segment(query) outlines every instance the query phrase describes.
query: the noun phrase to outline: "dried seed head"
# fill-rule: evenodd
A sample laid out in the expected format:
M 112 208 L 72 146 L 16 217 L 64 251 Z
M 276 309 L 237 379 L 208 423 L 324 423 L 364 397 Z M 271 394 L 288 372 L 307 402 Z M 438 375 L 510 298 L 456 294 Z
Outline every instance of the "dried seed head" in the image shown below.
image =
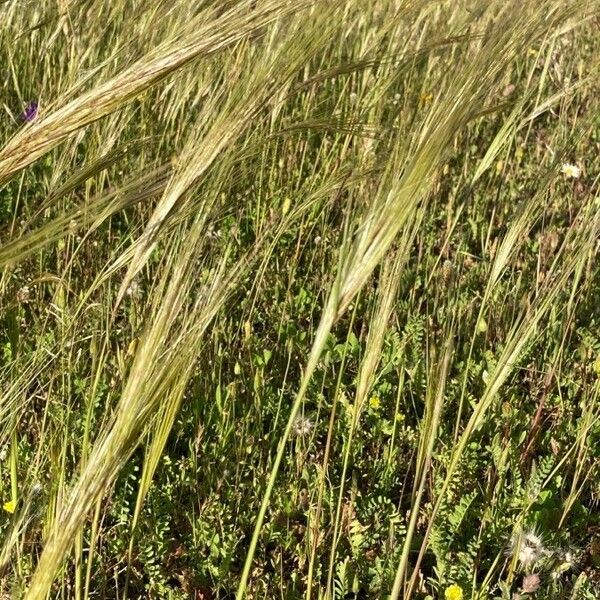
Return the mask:
M 23 286 L 17 291 L 16 295 L 17 301 L 21 304 L 25 304 L 29 302 L 30 300 L 30 288 L 27 286 Z
M 294 421 L 292 428 L 293 432 L 296 436 L 302 437 L 308 435 L 312 430 L 314 426 L 313 422 L 309 418 L 302 416 L 298 416 Z
M 514 556 L 516 555 L 518 560 L 524 568 L 531 567 L 543 557 L 548 554 L 548 550 L 544 546 L 541 537 L 532 530 L 516 532 L 511 539 L 510 553 Z
M 441 269 L 443 282 L 446 287 L 451 283 L 453 277 L 454 271 L 453 261 L 446 259 L 443 264 Z

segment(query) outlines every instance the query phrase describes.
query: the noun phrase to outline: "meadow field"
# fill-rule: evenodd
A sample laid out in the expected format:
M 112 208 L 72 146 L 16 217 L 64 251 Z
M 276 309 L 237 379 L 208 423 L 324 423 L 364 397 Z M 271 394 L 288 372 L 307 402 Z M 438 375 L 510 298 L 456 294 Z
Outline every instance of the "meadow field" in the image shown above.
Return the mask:
M 543 600 L 600 599 L 600 0 L 0 0 L 0 599 L 46 600 Z

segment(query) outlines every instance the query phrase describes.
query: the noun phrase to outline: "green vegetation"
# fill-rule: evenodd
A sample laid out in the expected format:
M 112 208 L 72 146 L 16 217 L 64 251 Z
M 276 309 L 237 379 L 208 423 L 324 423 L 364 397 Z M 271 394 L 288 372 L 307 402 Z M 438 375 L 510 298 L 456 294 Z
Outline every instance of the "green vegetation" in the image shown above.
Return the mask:
M 228 600 L 491 599 L 595 599 L 600 597 L 600 336 L 598 243 L 600 230 L 600 4 L 597 0 L 108 0 L 0 1 L 0 353 L 0 598 Z

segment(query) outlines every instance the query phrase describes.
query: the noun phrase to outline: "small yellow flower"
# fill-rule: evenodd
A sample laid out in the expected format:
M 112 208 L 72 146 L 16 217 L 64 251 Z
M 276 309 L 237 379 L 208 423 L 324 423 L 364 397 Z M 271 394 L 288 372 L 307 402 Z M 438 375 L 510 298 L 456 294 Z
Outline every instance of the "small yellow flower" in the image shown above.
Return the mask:
M 420 98 L 421 104 L 426 105 L 432 102 L 433 98 L 433 94 L 424 92 L 420 94 Z
M 399 424 L 400 423 L 404 422 L 405 418 L 405 416 L 403 413 L 399 413 L 397 414 L 396 415 L 396 420 Z
M 460 586 L 456 584 L 451 584 L 445 591 L 445 600 L 463 600 L 463 591 Z
M 517 160 L 517 161 L 521 161 L 523 159 L 524 155 L 524 150 L 522 146 L 518 146 L 515 151 L 515 156 Z
M 576 179 L 580 177 L 581 171 L 580 167 L 574 164 L 566 163 L 561 166 L 561 173 L 568 179 Z
M 9 501 L 4 503 L 3 505 L 3 509 L 9 513 L 11 514 L 15 512 L 16 505 L 15 501 L 11 500 Z
M 381 402 L 378 396 L 372 395 L 369 400 L 369 404 L 370 408 L 374 410 L 378 410 L 381 406 Z

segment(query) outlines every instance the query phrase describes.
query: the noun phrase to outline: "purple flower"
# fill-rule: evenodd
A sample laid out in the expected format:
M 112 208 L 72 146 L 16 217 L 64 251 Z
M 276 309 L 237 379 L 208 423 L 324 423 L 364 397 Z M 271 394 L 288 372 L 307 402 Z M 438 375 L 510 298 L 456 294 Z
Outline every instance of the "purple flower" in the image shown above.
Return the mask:
M 33 121 L 36 117 L 38 112 L 38 101 L 30 101 L 27 105 L 24 111 L 21 116 L 22 120 L 29 122 Z

